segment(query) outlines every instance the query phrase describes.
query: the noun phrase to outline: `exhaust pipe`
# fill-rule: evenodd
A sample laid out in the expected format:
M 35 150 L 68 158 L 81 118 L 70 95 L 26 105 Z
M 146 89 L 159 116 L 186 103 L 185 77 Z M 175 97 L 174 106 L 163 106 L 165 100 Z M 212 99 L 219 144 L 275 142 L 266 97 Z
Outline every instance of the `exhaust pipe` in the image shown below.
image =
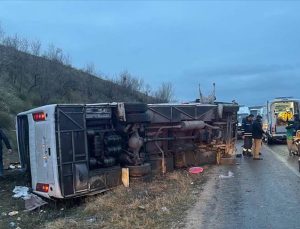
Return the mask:
M 184 121 L 182 122 L 181 123 L 181 130 L 187 130 L 202 129 L 206 127 L 210 128 L 211 129 L 219 129 L 219 127 L 210 125 L 205 123 L 204 121 Z

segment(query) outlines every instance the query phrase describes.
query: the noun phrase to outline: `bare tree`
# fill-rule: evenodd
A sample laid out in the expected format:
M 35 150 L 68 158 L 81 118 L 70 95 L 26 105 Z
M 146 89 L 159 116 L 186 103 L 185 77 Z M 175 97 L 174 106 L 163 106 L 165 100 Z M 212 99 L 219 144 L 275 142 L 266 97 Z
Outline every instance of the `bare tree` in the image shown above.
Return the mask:
M 128 100 L 132 99 L 136 101 L 156 101 L 169 100 L 172 96 L 172 87 L 168 88 L 165 84 L 155 95 L 159 97 L 157 100 L 150 96 L 155 94 L 151 90 L 150 86 L 145 84 L 143 79 L 133 76 L 127 71 L 122 72 L 112 79 L 103 80 L 106 76 L 97 72 L 93 63 L 88 63 L 83 70 L 91 75 L 79 73 L 81 72 L 70 69 L 66 69 L 62 64 L 71 65 L 71 57 L 61 49 L 51 44 L 43 54 L 40 40 L 29 41 L 16 34 L 12 36 L 5 36 L 0 25 L 0 42 L 9 48 L 5 48 L 3 54 L 1 52 L 0 61 L 1 80 L 7 77 L 7 82 L 15 88 L 21 96 L 29 94 L 34 104 L 39 105 L 46 104 L 53 101 L 71 102 L 74 101 L 85 101 L 90 102 L 101 101 Z M 33 55 L 26 55 L 17 51 L 30 53 Z M 34 56 L 42 56 L 45 58 L 38 58 Z
M 64 65 L 71 66 L 71 58 L 69 54 L 63 54 L 62 62 Z
M 39 56 L 40 54 L 41 48 L 41 44 L 40 40 L 34 40 L 36 41 L 32 41 L 30 44 L 31 54 L 36 55 L 34 56 Z
M 116 80 L 116 83 L 128 89 L 133 91 L 137 91 L 141 92 L 143 87 L 144 83 L 143 79 L 134 77 L 127 71 L 123 71 L 119 76 L 119 79 Z
M 43 56 L 50 60 L 58 62 L 66 65 L 71 66 L 71 59 L 69 55 L 70 54 L 64 54 L 63 50 L 60 48 L 56 47 L 52 44 L 51 43 L 48 47 L 48 49 L 44 54 Z
M 27 39 L 23 38 L 19 38 L 19 45 L 18 50 L 24 52 L 28 53 L 29 43 Z
M 143 93 L 147 96 L 149 96 L 151 92 L 151 86 L 148 84 L 147 83 L 144 87 Z
M 91 62 L 87 64 L 86 65 L 84 69 L 85 72 L 92 75 L 95 74 L 95 66 L 93 62 Z
M 166 82 L 168 83 L 162 83 L 162 84 L 158 90 L 156 91 L 154 95 L 155 97 L 163 102 L 170 102 L 173 98 L 174 94 L 173 90 L 173 86 L 171 82 Z
M 3 45 L 7 47 L 12 47 L 12 43 L 11 38 L 7 36 L 8 37 L 3 37 L 2 42 Z
M 8 47 L 13 48 L 17 50 L 18 50 L 21 42 L 19 37 L 16 33 L 13 37 L 7 36 L 3 39 L 3 44 Z
M 44 56 L 50 60 L 56 61 L 62 63 L 63 63 L 63 52 L 61 48 L 58 48 L 56 47 L 52 44 L 51 43 L 48 47 L 48 49 L 45 53 Z
M 5 35 L 5 33 L 2 27 L 1 22 L 0 23 L 0 43 L 1 43 Z

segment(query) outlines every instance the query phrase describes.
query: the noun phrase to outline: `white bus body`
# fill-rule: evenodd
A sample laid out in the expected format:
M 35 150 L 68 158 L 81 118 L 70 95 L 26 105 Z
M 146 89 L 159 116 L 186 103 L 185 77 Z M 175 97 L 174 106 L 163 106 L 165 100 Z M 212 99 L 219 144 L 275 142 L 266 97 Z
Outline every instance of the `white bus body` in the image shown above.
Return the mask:
M 194 103 L 190 104 L 156 104 L 128 103 L 102 103 L 98 104 L 47 105 L 17 114 L 16 125 L 19 154 L 22 167 L 30 176 L 32 192 L 47 198 L 71 198 L 105 191 L 121 183 L 121 167 L 126 167 L 135 170 L 135 177 L 145 173 L 173 171 L 174 167 L 180 168 L 205 163 L 219 163 L 221 156 L 228 157 L 234 154 L 236 135 L 237 113 L 239 105 L 229 103 L 207 104 Z M 178 149 L 190 149 L 191 145 L 195 146 L 194 156 L 191 158 L 188 150 L 179 151 Z M 202 150 L 197 150 L 200 144 Z M 167 157 L 170 163 L 165 162 Z M 210 152 L 209 156 L 204 152 Z M 128 173 L 133 177 L 134 173 Z

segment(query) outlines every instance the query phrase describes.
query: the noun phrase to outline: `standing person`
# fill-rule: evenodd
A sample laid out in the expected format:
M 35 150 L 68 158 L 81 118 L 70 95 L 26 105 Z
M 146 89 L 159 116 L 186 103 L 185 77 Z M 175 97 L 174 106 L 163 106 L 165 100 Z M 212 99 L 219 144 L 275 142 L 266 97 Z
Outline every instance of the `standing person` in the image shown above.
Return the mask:
M 242 130 L 244 142 L 243 149 L 243 155 L 246 156 L 252 156 L 252 124 L 254 116 L 255 115 L 251 114 L 245 118 L 242 123 Z
M 12 151 L 11 146 L 7 137 L 2 130 L 1 128 L 0 130 L 0 178 L 3 177 L 3 156 L 2 147 L 3 149 L 2 144 L 2 140 L 5 144 L 6 148 L 7 148 L 9 153 L 13 152 Z
M 289 154 L 291 157 L 294 153 L 294 146 L 293 142 L 294 130 L 294 121 L 290 120 L 289 122 L 288 120 L 288 124 L 286 128 L 287 146 L 289 153 Z
M 293 141 L 293 138 L 296 134 L 297 130 L 299 130 L 300 128 L 300 124 L 299 115 L 294 113 L 293 120 L 288 121 L 288 126 L 286 128 L 287 132 L 286 133 L 287 141 L 287 145 L 289 153 L 290 156 L 294 154 L 298 151 L 296 146 Z
M 300 121 L 299 114 L 294 114 L 294 115 L 293 119 L 294 117 L 293 125 L 293 136 L 295 136 L 297 131 L 300 130 Z
M 263 132 L 262 123 L 262 116 L 258 115 L 257 116 L 254 122 L 253 123 L 252 129 L 253 143 L 253 154 L 254 152 L 253 160 L 262 160 L 262 158 L 260 156 L 260 152 L 262 144 L 262 139 L 264 131 Z

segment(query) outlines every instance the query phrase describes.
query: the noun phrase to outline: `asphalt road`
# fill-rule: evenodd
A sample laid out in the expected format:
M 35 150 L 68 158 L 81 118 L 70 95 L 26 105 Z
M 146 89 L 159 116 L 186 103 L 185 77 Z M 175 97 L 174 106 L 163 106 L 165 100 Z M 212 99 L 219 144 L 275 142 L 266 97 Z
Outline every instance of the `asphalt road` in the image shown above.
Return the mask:
M 262 152 L 264 160 L 260 161 L 253 161 L 252 158 L 242 158 L 238 165 L 228 166 L 216 166 L 207 173 L 209 179 L 205 186 L 201 188 L 198 200 L 194 207 L 190 210 L 186 219 L 186 228 L 215 228 L 219 229 L 246 228 L 300 228 L 300 174 L 298 171 L 298 157 L 289 157 L 286 145 L 275 145 L 269 146 L 263 145 Z M 219 175 L 228 175 L 229 170 L 233 173 L 233 177 L 227 178 L 220 178 Z M 238 150 L 242 150 L 239 145 Z

